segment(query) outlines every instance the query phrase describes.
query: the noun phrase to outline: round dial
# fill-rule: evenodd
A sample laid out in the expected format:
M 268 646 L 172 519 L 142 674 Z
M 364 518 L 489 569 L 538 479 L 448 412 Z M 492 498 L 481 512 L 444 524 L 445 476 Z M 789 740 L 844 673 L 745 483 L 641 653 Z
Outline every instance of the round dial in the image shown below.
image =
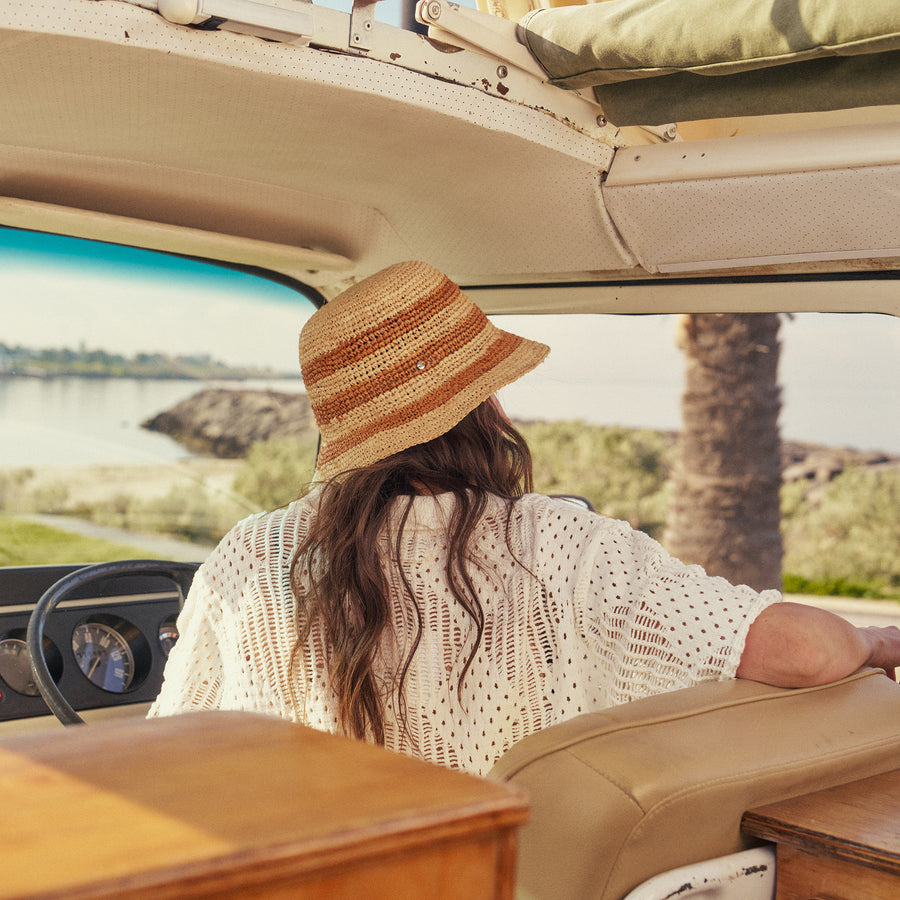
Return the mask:
M 25 640 L 13 637 L 5 637 L 0 642 L 0 676 L 9 687 L 21 694 L 29 696 L 37 696 L 39 691 L 31 673 L 30 658 Z
M 18 693 L 27 696 L 39 696 L 39 689 L 32 673 L 29 653 L 26 640 L 26 629 L 16 628 L 0 636 L 0 677 L 5 684 Z M 63 666 L 62 658 L 56 646 L 48 636 L 43 638 L 43 651 L 48 671 L 54 681 L 58 682 L 62 674 Z
M 178 630 L 175 622 L 176 616 L 170 616 L 161 623 L 159 629 L 158 636 L 160 647 L 163 653 L 164 657 L 168 658 L 170 651 L 175 644 L 179 636 Z
M 126 637 L 109 624 L 96 621 L 88 621 L 77 626 L 73 632 L 72 641 L 74 656 L 81 670 L 90 681 L 104 690 L 114 693 L 122 693 L 130 687 L 134 677 L 135 669 L 134 655 Z

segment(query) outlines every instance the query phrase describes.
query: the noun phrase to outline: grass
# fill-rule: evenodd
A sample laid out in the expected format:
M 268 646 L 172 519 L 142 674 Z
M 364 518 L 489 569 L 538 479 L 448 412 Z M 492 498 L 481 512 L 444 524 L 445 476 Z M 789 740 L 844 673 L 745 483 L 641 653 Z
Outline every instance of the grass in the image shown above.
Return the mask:
M 784 573 L 783 578 L 783 589 L 785 593 L 790 594 L 894 600 L 900 599 L 900 592 L 891 590 L 882 584 L 874 581 L 867 582 L 849 581 L 843 578 L 815 578 L 809 579 L 793 573 Z
M 104 562 L 117 559 L 154 557 L 141 549 L 124 544 L 82 536 L 11 516 L 0 515 L 0 566 L 10 566 Z

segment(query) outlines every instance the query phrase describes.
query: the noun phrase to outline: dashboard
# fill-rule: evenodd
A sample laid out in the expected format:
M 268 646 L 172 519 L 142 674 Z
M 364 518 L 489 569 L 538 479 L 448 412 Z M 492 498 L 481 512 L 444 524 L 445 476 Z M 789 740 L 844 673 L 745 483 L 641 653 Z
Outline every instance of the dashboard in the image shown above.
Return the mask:
M 44 654 L 52 677 L 62 693 L 75 710 L 98 710 L 150 702 L 158 695 L 168 654 L 178 637 L 176 621 L 182 598 L 180 589 L 173 580 L 161 575 L 128 575 L 111 577 L 78 589 L 51 612 L 44 627 Z M 60 578 L 80 568 L 78 565 L 13 567 L 0 569 L 0 724 L 50 714 L 32 676 L 26 638 L 27 624 L 40 597 Z

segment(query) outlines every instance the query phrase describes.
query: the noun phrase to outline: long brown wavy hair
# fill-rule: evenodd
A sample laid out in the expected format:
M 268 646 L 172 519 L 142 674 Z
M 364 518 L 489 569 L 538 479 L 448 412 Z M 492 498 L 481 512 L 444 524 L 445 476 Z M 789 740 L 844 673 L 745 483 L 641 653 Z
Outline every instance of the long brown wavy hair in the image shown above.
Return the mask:
M 394 543 L 394 558 L 400 560 L 403 533 L 415 494 L 452 492 L 455 501 L 448 531 L 449 550 L 446 574 L 452 595 L 475 624 L 475 639 L 460 677 L 459 689 L 480 644 L 485 618 L 470 574 L 474 563 L 466 553 L 473 530 L 492 494 L 507 500 L 507 517 L 516 499 L 532 489 L 532 459 L 527 445 L 494 398 L 488 399 L 445 434 L 323 484 L 316 517 L 293 558 L 290 573 L 291 587 L 299 605 L 300 625 L 298 648 L 308 637 L 314 621 L 320 620 L 330 652 L 329 677 L 339 702 L 338 721 L 344 733 L 384 744 L 384 689 L 378 683 L 396 685 L 401 721 L 404 717 L 403 683 L 421 637 L 422 613 L 401 566 L 400 575 L 418 624 L 410 649 L 398 672 L 377 675 L 372 669 L 384 630 L 390 623 L 389 589 L 378 539 L 386 533 L 389 515 L 395 501 L 406 497 Z

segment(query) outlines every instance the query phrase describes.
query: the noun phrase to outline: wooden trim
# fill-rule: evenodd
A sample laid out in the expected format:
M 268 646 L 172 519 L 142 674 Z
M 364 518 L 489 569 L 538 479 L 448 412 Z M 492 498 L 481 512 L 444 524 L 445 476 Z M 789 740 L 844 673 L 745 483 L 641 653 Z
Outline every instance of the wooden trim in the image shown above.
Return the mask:
M 435 766 L 353 740 L 332 736 L 273 718 L 239 713 L 209 712 L 148 721 L 118 721 L 11 739 L 0 744 L 0 798 L 7 813 L 0 822 L 0 898 L 107 898 L 169 900 L 208 897 L 420 898 L 512 898 L 516 828 L 525 819 L 527 807 L 522 795 L 507 786 Z

